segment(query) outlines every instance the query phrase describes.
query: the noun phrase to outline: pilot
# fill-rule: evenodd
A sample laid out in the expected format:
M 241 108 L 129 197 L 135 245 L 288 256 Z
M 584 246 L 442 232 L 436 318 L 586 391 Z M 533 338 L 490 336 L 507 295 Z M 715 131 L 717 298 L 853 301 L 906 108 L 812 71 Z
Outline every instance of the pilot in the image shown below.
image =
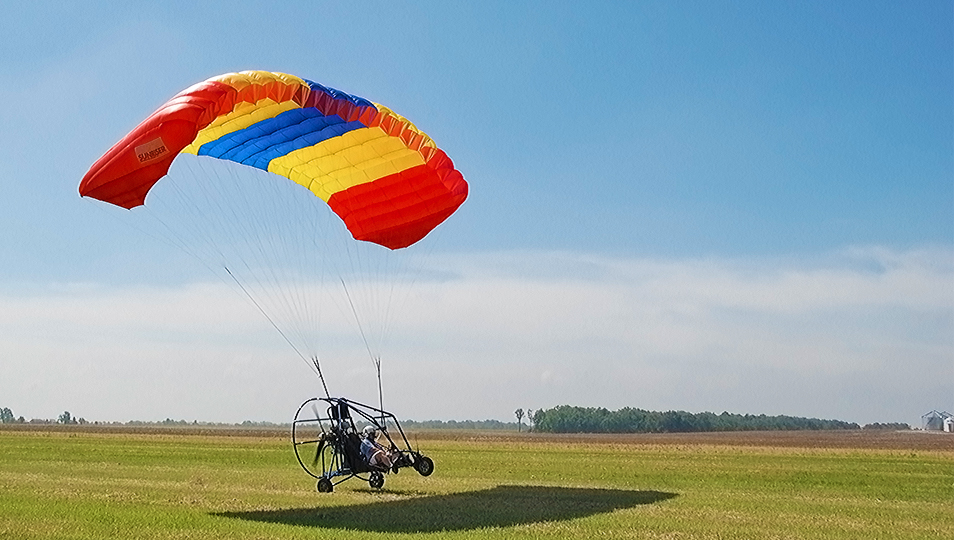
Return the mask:
M 392 465 L 392 460 L 388 451 L 380 444 L 376 441 L 377 435 L 377 430 L 374 426 L 368 425 L 362 431 L 362 441 L 360 449 L 361 452 L 371 466 L 386 469 L 391 469 Z

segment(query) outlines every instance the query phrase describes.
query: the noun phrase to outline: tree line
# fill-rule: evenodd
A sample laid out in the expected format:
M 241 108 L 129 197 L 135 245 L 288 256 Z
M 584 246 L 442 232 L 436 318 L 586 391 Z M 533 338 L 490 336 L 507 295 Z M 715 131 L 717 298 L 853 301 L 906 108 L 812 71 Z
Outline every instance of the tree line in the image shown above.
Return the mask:
M 910 430 L 911 426 L 906 423 L 899 423 L 895 422 L 891 423 L 884 423 L 876 422 L 864 425 L 862 429 L 869 430 L 890 430 L 894 431 L 901 430 Z
M 83 418 L 74 418 L 69 411 L 65 411 L 56 419 L 33 419 L 27 420 L 22 416 L 16 417 L 10 408 L 4 407 L 0 409 L 0 423 L 7 424 L 23 424 L 27 423 L 36 424 L 84 424 L 89 423 Z
M 912 427 L 906 423 L 869 423 L 862 427 L 852 422 L 797 417 L 723 413 L 717 415 L 711 412 L 693 413 L 682 411 L 661 412 L 630 408 L 613 411 L 603 408 L 587 408 L 562 405 L 549 409 L 519 409 L 515 411 L 517 423 L 494 420 L 429 420 L 421 421 L 407 420 L 400 423 L 406 429 L 497 430 L 522 430 L 525 422 L 527 430 L 548 433 L 657 433 L 729 431 L 824 430 L 908 430 Z M 76 418 L 67 410 L 56 419 L 27 419 L 15 416 L 11 409 L 4 407 L 0 409 L 0 424 L 89 424 L 123 426 L 167 426 L 270 427 L 287 427 L 291 424 L 245 421 L 240 424 L 206 422 L 167 419 L 162 421 L 89 422 L 83 418 Z
M 780 415 L 776 416 L 724 413 L 718 414 L 709 412 L 693 413 L 682 411 L 651 411 L 633 408 L 625 408 L 613 411 L 603 408 L 588 408 L 563 405 L 552 408 L 537 410 L 532 417 L 535 431 L 553 433 L 664 433 L 687 432 L 803 430 L 840 430 L 861 429 L 858 423 Z
M 452 420 L 445 421 L 441 420 L 427 420 L 423 421 L 407 420 L 401 421 L 402 428 L 407 429 L 418 429 L 439 430 L 443 429 L 454 430 L 511 430 L 515 428 L 514 422 L 505 422 L 490 419 L 476 421 L 472 420 L 466 420 L 462 421 Z

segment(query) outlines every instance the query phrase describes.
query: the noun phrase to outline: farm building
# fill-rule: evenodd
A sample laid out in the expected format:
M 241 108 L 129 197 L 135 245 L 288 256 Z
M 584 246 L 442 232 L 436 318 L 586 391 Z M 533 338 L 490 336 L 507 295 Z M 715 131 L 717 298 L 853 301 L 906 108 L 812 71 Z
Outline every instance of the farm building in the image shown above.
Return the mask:
M 950 422 L 954 416 L 945 411 L 943 412 L 934 410 L 921 416 L 923 430 L 936 431 L 951 431 Z

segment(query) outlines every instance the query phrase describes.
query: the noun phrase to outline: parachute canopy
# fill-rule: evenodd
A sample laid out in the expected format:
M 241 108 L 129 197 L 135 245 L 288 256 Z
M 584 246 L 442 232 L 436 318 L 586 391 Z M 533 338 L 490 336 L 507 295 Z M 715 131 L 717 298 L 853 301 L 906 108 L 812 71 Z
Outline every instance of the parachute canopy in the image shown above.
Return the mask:
M 386 107 L 292 75 L 260 71 L 248 71 L 212 77 L 177 94 L 110 149 L 91 168 L 80 183 L 79 194 L 129 209 L 143 204 L 152 186 L 164 176 L 179 152 L 227 160 L 275 173 L 302 185 L 324 201 L 341 218 L 355 239 L 372 242 L 395 250 L 417 242 L 453 213 L 467 198 L 468 185 L 446 154 L 425 134 Z

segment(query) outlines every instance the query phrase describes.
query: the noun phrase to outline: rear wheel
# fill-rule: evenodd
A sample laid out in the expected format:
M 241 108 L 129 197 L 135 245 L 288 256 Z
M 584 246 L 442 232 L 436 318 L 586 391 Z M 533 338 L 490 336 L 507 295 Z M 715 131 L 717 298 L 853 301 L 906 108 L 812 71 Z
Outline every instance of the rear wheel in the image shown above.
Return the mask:
M 334 487 L 330 479 L 326 478 L 319 478 L 316 484 L 316 488 L 318 492 L 324 493 L 328 493 L 332 492 Z
M 434 465 L 433 461 L 429 458 L 425 456 L 419 456 L 414 465 L 415 469 L 423 476 L 428 476 L 432 473 L 434 469 Z
M 370 488 L 378 489 L 382 488 L 385 482 L 384 474 L 378 471 L 374 471 L 370 473 L 369 482 Z

